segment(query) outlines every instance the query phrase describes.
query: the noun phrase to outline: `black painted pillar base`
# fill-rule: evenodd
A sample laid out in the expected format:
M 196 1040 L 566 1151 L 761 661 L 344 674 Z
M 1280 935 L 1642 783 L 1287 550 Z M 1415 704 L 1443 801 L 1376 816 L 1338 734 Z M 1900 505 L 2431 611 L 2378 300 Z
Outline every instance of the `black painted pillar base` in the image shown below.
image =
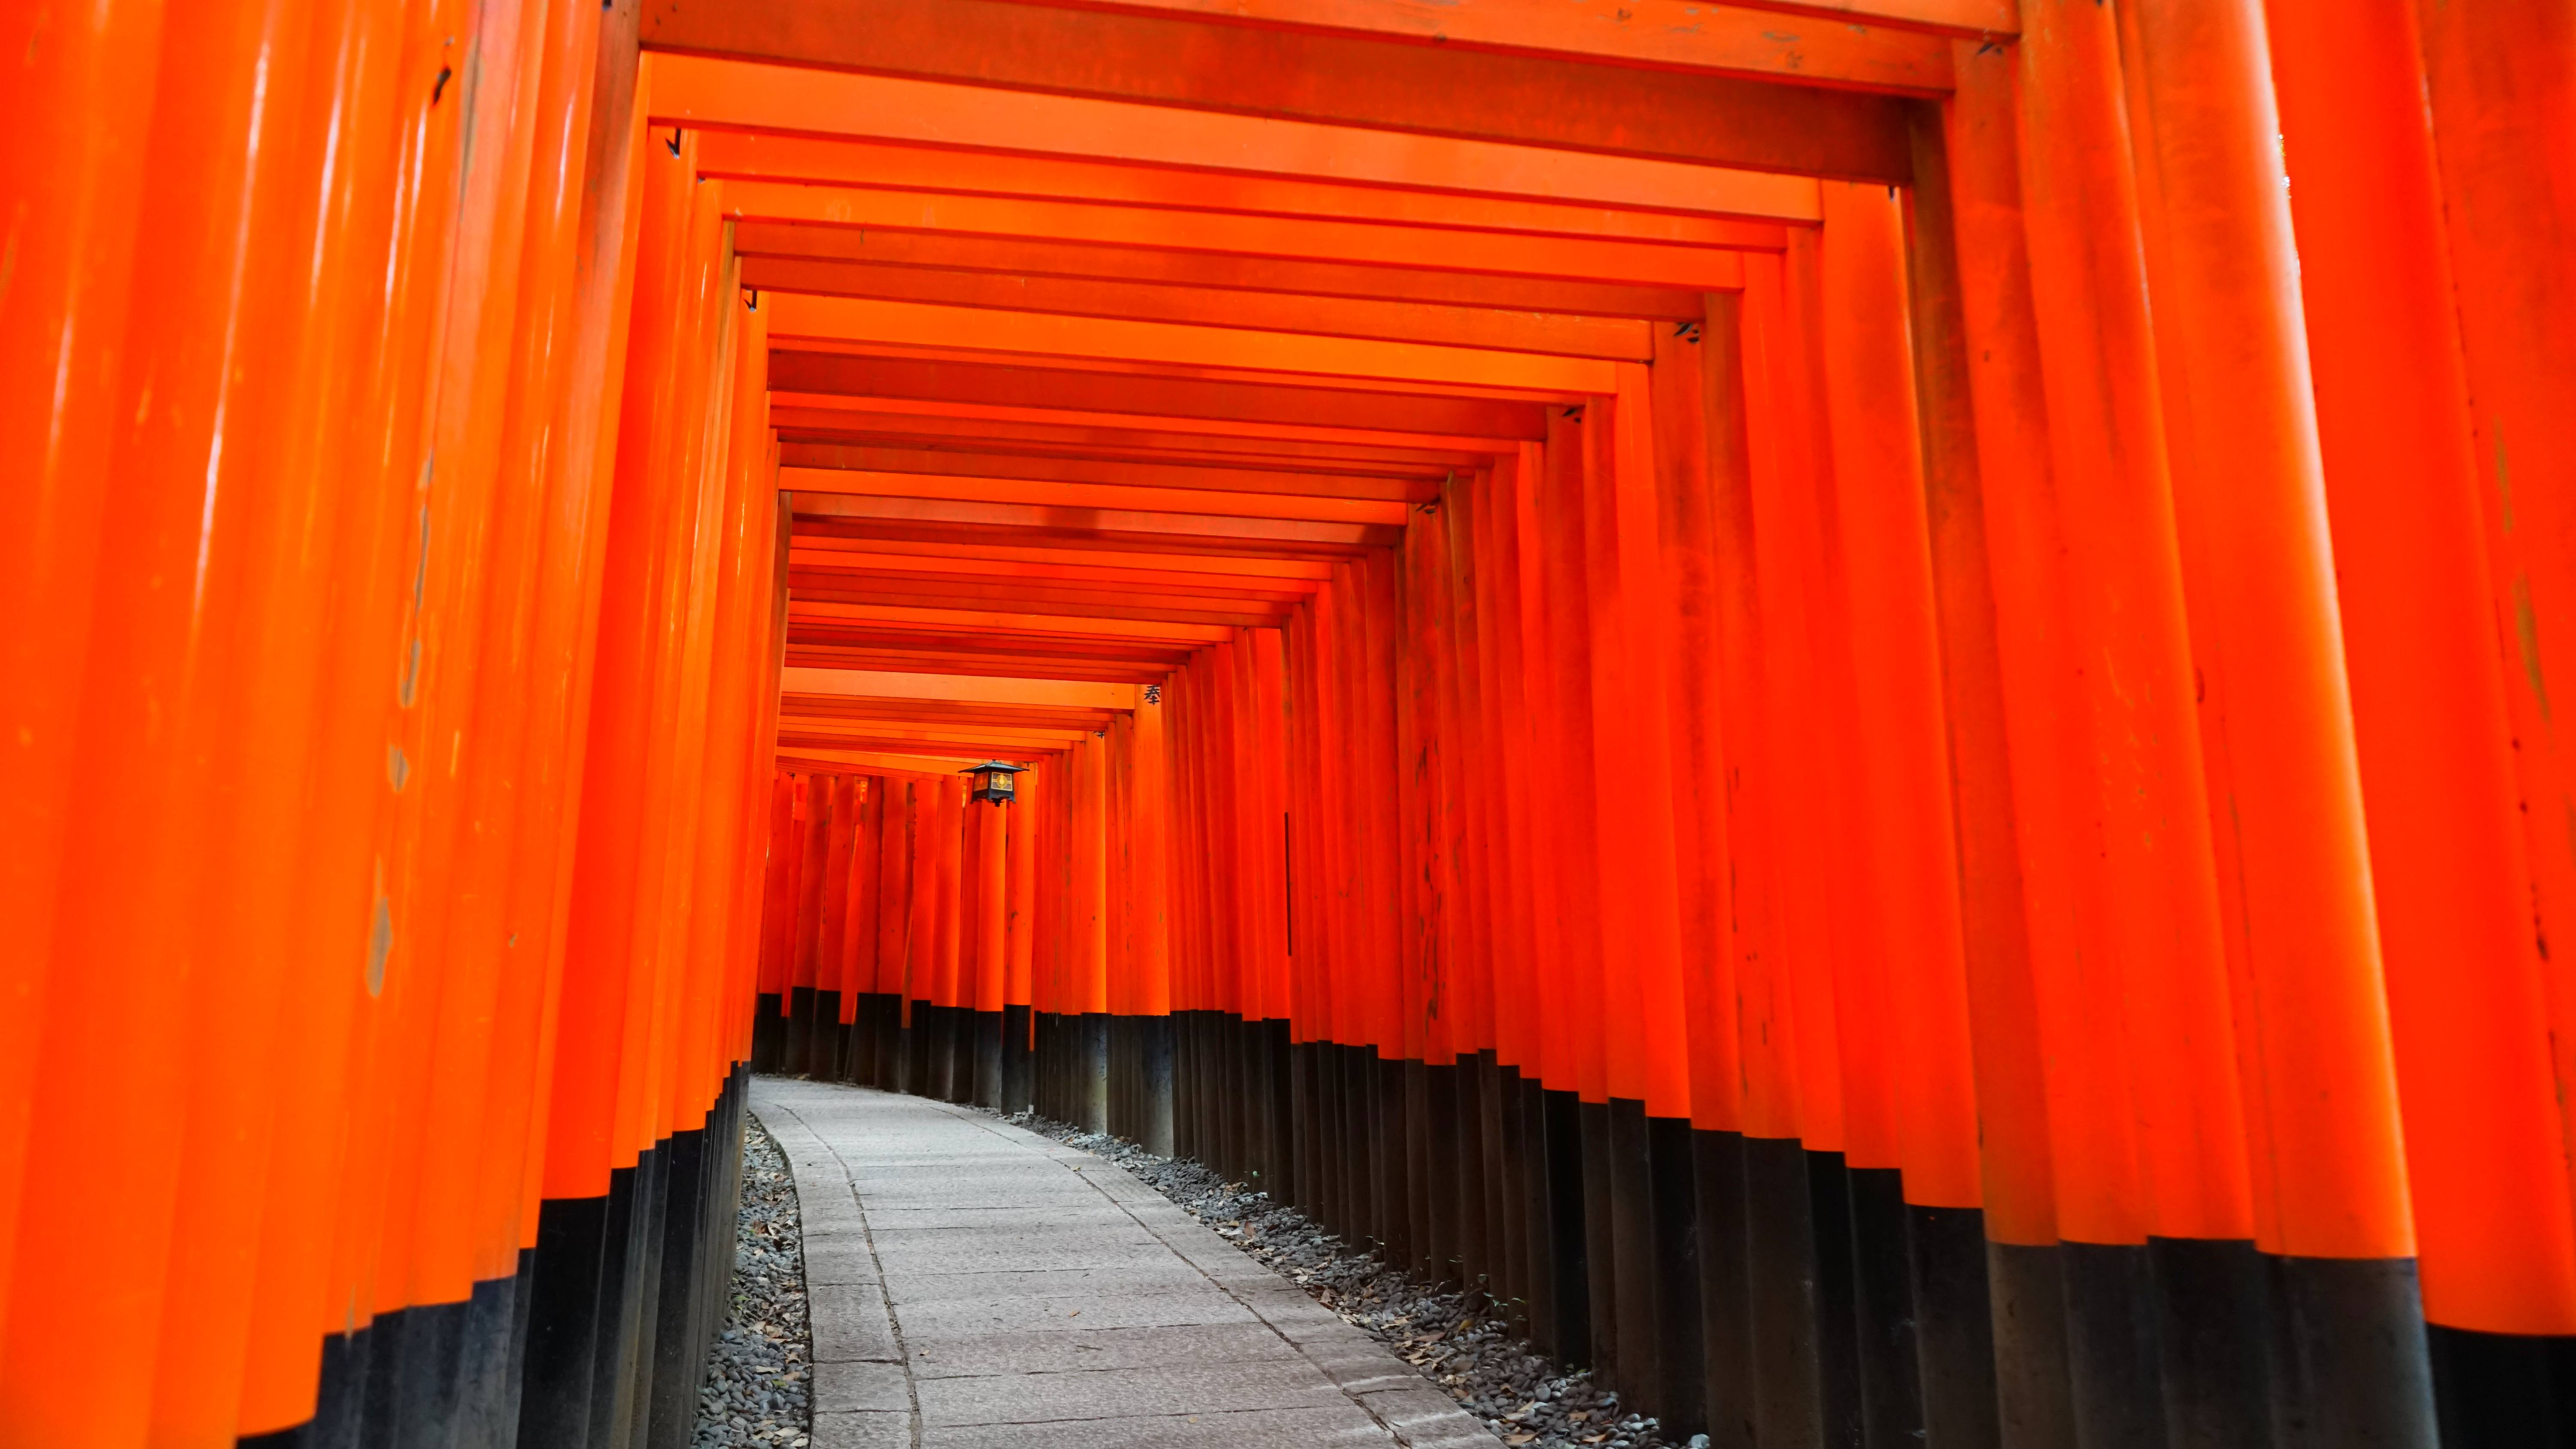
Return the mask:
M 1732 1131 L 1696 1130 L 1691 1134 L 1699 1236 L 1704 1410 L 1713 1449 L 1753 1449 L 1758 1441 L 1748 1249 L 1746 1139 Z
M 973 1066 L 972 1097 L 975 1105 L 996 1110 L 1002 1109 L 1004 1061 L 1003 1012 L 978 1010 L 960 1012 L 961 1023 L 970 1034 Z
M 1320 1168 L 1314 1131 L 1321 1111 L 1316 1062 L 1317 1043 L 1292 1041 L 1286 1049 L 1288 1151 L 1293 1189 L 1288 1200 L 1309 1219 L 1330 1228 L 1319 1179 Z
M 652 1331 L 647 1346 L 651 1360 L 650 1393 L 642 1408 L 647 1430 L 642 1442 L 651 1449 L 686 1449 L 697 1418 L 697 1358 L 702 1349 L 695 1291 L 701 1267 L 701 1214 L 706 1211 L 704 1177 L 708 1169 L 704 1128 L 673 1133 L 658 1149 L 667 1155 L 668 1169 L 664 1193 Z M 834 1004 L 821 1020 L 837 1026 L 837 993 L 828 993 Z
M 1111 1017 L 1106 1013 L 1084 1013 L 1079 1017 L 1075 1083 L 1080 1114 L 1076 1121 L 1086 1132 L 1103 1133 L 1110 1130 L 1111 1081 Z
M 1425 1206 L 1420 1222 L 1421 1256 L 1431 1281 L 1445 1281 L 1466 1286 L 1460 1229 L 1470 1181 L 1465 1177 L 1459 1143 L 1459 1073 L 1454 1061 L 1449 1063 L 1425 1062 L 1412 1068 L 1422 1086 L 1417 1101 L 1424 1117 L 1415 1137 L 1423 1146 L 1416 1199 Z
M 1494 1211 L 1490 1200 L 1494 1179 L 1488 1154 L 1488 1095 L 1491 1085 L 1490 1054 L 1461 1053 L 1455 1057 L 1451 1070 L 1455 1082 L 1454 1129 L 1454 1158 L 1458 1197 L 1454 1249 L 1457 1281 L 1466 1289 L 1472 1302 L 1488 1295 L 1493 1279 L 1488 1220 Z
M 2270 1268 L 2251 1241 L 2150 1239 L 2145 1250 L 2155 1290 L 2164 1417 L 2170 1442 L 2200 1449 L 2271 1449 L 2269 1347 L 2274 1316 Z
M 1817 1365 L 1825 1443 L 1830 1446 L 1857 1446 L 1862 1443 L 1863 1425 L 1858 1336 L 1859 1319 L 1850 1182 L 1845 1156 L 1839 1152 L 1805 1151 L 1816 1258 Z
M 2486 1333 L 2434 1324 L 2427 1329 L 2443 1446 L 2452 1449 L 2576 1449 L 2576 1337 Z
M 1658 1407 L 1642 1410 L 1662 1419 L 1667 1440 L 1682 1440 L 1706 1428 L 1703 1334 L 1693 1131 L 1687 1118 L 1649 1117 L 1645 1121 L 1652 1220 L 1651 1289 L 1653 1304 L 1653 1337 L 1658 1357 Z
M 839 1080 L 841 1072 L 839 1007 L 841 994 L 836 990 L 817 990 L 813 993 L 813 1021 L 810 1032 L 805 1075 L 816 1080 L 830 1081 Z
M 1824 1388 L 1819 1352 L 1818 1258 L 1808 1154 L 1796 1139 L 1744 1138 L 1748 1311 L 1754 1412 L 1762 1449 L 1812 1449 L 1825 1443 Z
M 1584 1234 L 1587 1289 L 1589 1363 L 1599 1376 L 1615 1386 L 1620 1382 L 1617 1253 L 1609 1104 L 1577 1101 L 1577 1150 L 1581 1177 L 1581 1218 Z
M 1533 1231 L 1533 1252 L 1546 1245 L 1537 1268 L 1546 1278 L 1551 1312 L 1537 1321 L 1549 1337 L 1538 1346 L 1557 1360 L 1577 1367 L 1597 1362 L 1592 1335 L 1591 1273 L 1586 1215 L 1587 1197 L 1581 1105 L 1573 1090 L 1545 1089 L 1538 1092 L 1543 1140 L 1536 1155 L 1544 1177 L 1539 1199 L 1547 1230 L 1543 1238 Z
M 1615 1098 L 1607 1103 L 1602 1117 L 1607 1130 L 1606 1157 L 1611 1212 L 1608 1236 L 1612 1254 L 1612 1302 L 1615 1315 L 1615 1383 L 1628 1410 L 1661 1417 L 1668 1411 L 1656 1321 L 1655 1240 L 1650 1157 L 1644 1104 L 1640 1100 Z
M 2145 1247 L 2068 1242 L 2061 1245 L 2068 1365 L 2077 1432 L 2083 1445 L 2112 1449 L 2161 1449 L 2165 1441 L 2161 1357 L 2151 1273 Z
M 1405 1108 L 1406 1130 L 1401 1144 L 1406 1180 L 1406 1232 L 1410 1270 L 1424 1281 L 1436 1282 L 1445 1276 L 1448 1224 L 1441 1209 L 1454 1198 L 1454 1184 L 1446 1192 L 1436 1179 L 1445 1174 L 1447 1164 L 1441 1160 L 1431 1066 L 1418 1059 L 1405 1058 L 1399 1080 Z
M 1319 1205 L 1314 1216 L 1336 1234 L 1351 1238 L 1350 1191 L 1347 1119 L 1343 1099 L 1342 1046 L 1332 1041 L 1311 1043 L 1310 1068 L 1312 1076 L 1310 1091 L 1314 1116 L 1307 1135 L 1315 1182 L 1311 1195 Z
M 859 992 L 851 998 L 851 1022 L 845 1030 L 847 1043 L 844 1080 L 850 1084 L 862 1086 L 872 1085 L 878 1070 L 877 1056 L 879 1047 L 876 1020 L 878 995 L 871 992 Z
M 885 1086 L 890 1091 L 918 1094 L 926 1075 L 921 1032 L 916 1027 L 917 1012 L 922 1003 L 898 997 L 895 1013 L 894 1041 Z
M 1229 1171 L 1215 1142 L 1214 1129 L 1218 1100 L 1217 1063 L 1210 1036 L 1214 1013 L 1193 1010 L 1175 1011 L 1169 1014 L 1173 1036 L 1174 1110 L 1173 1155 L 1196 1161 L 1223 1174 Z
M 970 1012 L 965 1007 L 934 1006 L 930 1026 L 933 1055 L 931 1095 L 940 1100 L 954 1103 L 965 1101 L 971 1094 L 973 1064 L 964 1026 Z
M 519 1428 L 521 1441 L 532 1444 L 586 1443 L 596 1336 L 602 1309 L 601 1279 L 608 1200 L 604 1198 L 549 1199 L 541 1204 L 526 1372 Z
M 780 1070 L 783 1075 L 802 1076 L 808 1073 L 815 1019 L 814 1001 L 815 991 L 811 986 L 795 986 L 788 993 L 788 1018 Z
M 2000 1449 L 2001 1431 L 1997 1402 L 1994 1322 L 1982 1209 L 1937 1207 L 1905 1206 L 1907 1245 L 1927 1449 Z
M 2006 1449 L 2052 1449 L 2077 1442 L 2066 1336 L 2062 1251 L 2058 1245 L 2026 1245 L 1989 1242 L 1987 1251 L 1996 1365 L 1996 1383 L 2002 1442 Z
M 1487 1097 L 1489 1144 L 1494 1176 L 1488 1226 L 1493 1279 L 1490 1290 L 1516 1335 L 1530 1335 L 1530 1263 L 1527 1176 L 1528 1140 L 1524 1110 L 1524 1085 L 1518 1065 L 1494 1065 Z
M 1292 1074 L 1291 1022 L 1283 1017 L 1259 1021 L 1253 1029 L 1261 1050 L 1259 1063 L 1263 1117 L 1263 1154 L 1261 1187 L 1277 1202 L 1288 1203 L 1298 1201 L 1300 1161 L 1296 1148 L 1296 1128 L 1293 1115 L 1297 1089 Z
M 865 1024 L 871 1035 L 868 1084 L 883 1090 L 899 1090 L 902 1077 L 903 1051 L 902 1000 L 896 993 L 873 993 L 863 998 L 864 1009 L 870 1012 Z
M 909 1003 L 904 1033 L 904 1090 L 915 1096 L 938 1096 L 938 1086 L 933 1085 L 933 1059 L 938 1053 L 938 1007 L 915 996 Z
M 761 993 L 756 997 L 753 1024 L 752 1067 L 756 1073 L 778 1074 L 783 1058 L 786 1022 L 782 1013 L 782 996 L 778 993 Z
M 1148 1152 L 1169 1157 L 1173 1149 L 1174 1080 L 1173 1073 L 1173 1022 L 1168 1015 L 1135 1017 L 1138 1051 L 1139 1095 L 1136 1141 Z
M 1908 1217 L 1899 1168 L 1846 1168 L 1855 1300 L 1858 1386 L 1864 1443 L 1871 1449 L 1909 1449 L 1926 1439 L 1917 1338 L 1918 1326 L 1908 1254 Z
M 2436 1449 L 2440 1442 L 2433 1399 L 2433 1379 L 2415 1260 L 2270 1257 L 2276 1302 L 2273 1366 L 2274 1421 L 2280 1449 Z
M 1108 1018 L 1109 1045 L 1108 1130 L 1114 1135 L 1131 1140 L 1137 1136 L 1136 1080 L 1138 1073 L 1136 1061 L 1136 1036 L 1132 1017 L 1112 1012 Z
M 1338 1042 L 1320 1043 L 1318 1061 L 1322 1090 L 1319 1143 L 1331 1185 L 1327 1199 L 1333 1231 L 1356 1244 L 1373 1237 L 1374 1166 L 1368 1148 L 1364 1063 L 1360 1050 Z
M 1010 1115 L 1033 1110 L 1035 1101 L 1032 1048 L 1032 1008 L 1027 1005 L 1011 1005 L 1004 1008 L 1001 1014 L 1001 1040 L 1002 1054 L 999 1110 Z
M 1031 1073 L 1034 1108 L 1042 1116 L 1061 1121 L 1071 1120 L 1064 1105 L 1065 1095 L 1062 1085 L 1064 1063 L 1069 1055 L 1063 1034 L 1063 1017 L 1057 1013 L 1032 1010 L 1031 1031 L 1035 1043 L 1032 1053 Z

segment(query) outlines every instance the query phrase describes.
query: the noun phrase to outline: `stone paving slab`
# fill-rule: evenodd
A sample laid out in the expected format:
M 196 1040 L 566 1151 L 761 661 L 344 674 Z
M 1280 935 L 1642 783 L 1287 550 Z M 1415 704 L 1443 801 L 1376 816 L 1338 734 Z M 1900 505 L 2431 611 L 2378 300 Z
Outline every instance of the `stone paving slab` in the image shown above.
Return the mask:
M 1081 1419 L 1177 1415 L 1216 1409 L 1323 1408 L 1351 1412 L 1351 1402 L 1314 1367 L 1294 1359 L 1177 1367 L 1156 1366 L 1049 1373 L 1022 1372 L 916 1380 L 925 1427 L 998 1423 L 1039 1424 Z
M 1261 1320 L 1235 1302 L 1212 1299 L 1195 1288 L 1124 1291 L 1110 1284 L 1105 1294 L 1031 1298 L 972 1298 L 906 1306 L 905 1319 L 908 1329 L 928 1337 L 965 1336 L 996 1332 L 1078 1332 L 1102 1328 L 1191 1327 L 1214 1324 L 1261 1324 Z
M 1115 1164 L 968 1109 L 873 1089 L 758 1078 L 751 1102 L 792 1165 L 804 1219 L 816 1371 L 813 1449 L 1022 1449 L 1033 1441 L 1077 1449 L 1197 1449 L 1201 1446 L 1499 1449 L 1493 1436 L 1378 1342 L 1331 1314 Z
M 1257 1320 L 1170 1326 L 1059 1328 L 956 1332 L 934 1335 L 915 1330 L 906 1336 L 915 1349 L 912 1361 L 916 1377 L 955 1377 L 1007 1373 L 1037 1374 L 1156 1367 L 1195 1367 L 1296 1359 L 1295 1351 Z
M 1385 1430 L 1368 1420 L 1355 1423 L 1336 1409 L 1289 1409 L 1211 1412 L 1184 1415 L 1136 1416 L 1054 1422 L 1038 1425 L 963 1426 L 943 1431 L 937 1442 L 944 1449 L 1024 1449 L 1036 1442 L 1053 1449 L 1319 1449 L 1379 1449 L 1392 1441 Z

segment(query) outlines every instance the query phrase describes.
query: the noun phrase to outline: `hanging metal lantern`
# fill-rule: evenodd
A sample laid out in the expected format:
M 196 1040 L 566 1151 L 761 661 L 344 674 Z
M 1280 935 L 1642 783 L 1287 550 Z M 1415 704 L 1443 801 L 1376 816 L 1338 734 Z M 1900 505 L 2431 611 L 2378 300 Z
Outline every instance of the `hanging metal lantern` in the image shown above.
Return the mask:
M 997 761 L 988 761 L 960 772 L 970 776 L 970 800 L 1006 803 L 1015 799 L 1014 776 L 1028 768 Z

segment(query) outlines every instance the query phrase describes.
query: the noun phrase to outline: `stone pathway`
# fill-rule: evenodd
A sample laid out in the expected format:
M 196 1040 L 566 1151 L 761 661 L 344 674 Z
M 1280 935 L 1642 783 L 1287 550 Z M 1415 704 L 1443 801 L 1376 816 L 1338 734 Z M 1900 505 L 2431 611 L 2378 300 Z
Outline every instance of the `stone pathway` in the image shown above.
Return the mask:
M 802 1210 L 815 1362 L 813 1449 L 1026 1449 L 1179 1449 L 1183 1446 L 1412 1446 L 1416 1449 L 1498 1449 L 1498 1441 L 1409 1366 L 1112 1163 L 965 1108 L 870 1089 L 763 1078 L 754 1083 L 752 1104 L 792 1165 Z

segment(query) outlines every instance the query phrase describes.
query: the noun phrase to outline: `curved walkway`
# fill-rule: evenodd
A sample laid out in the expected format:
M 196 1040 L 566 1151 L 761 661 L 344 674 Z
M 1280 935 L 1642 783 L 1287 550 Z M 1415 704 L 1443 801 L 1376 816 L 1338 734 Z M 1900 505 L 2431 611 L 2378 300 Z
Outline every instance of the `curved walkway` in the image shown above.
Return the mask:
M 1071 1449 L 1162 1449 L 1166 1446 L 1414 1446 L 1418 1449 L 1498 1449 L 1497 1440 L 1403 1362 L 1112 1163 L 966 1108 L 870 1089 L 764 1078 L 754 1082 L 752 1104 L 789 1160 L 798 1185 L 814 1343 L 814 1449 L 1020 1449 L 1039 1443 Z

